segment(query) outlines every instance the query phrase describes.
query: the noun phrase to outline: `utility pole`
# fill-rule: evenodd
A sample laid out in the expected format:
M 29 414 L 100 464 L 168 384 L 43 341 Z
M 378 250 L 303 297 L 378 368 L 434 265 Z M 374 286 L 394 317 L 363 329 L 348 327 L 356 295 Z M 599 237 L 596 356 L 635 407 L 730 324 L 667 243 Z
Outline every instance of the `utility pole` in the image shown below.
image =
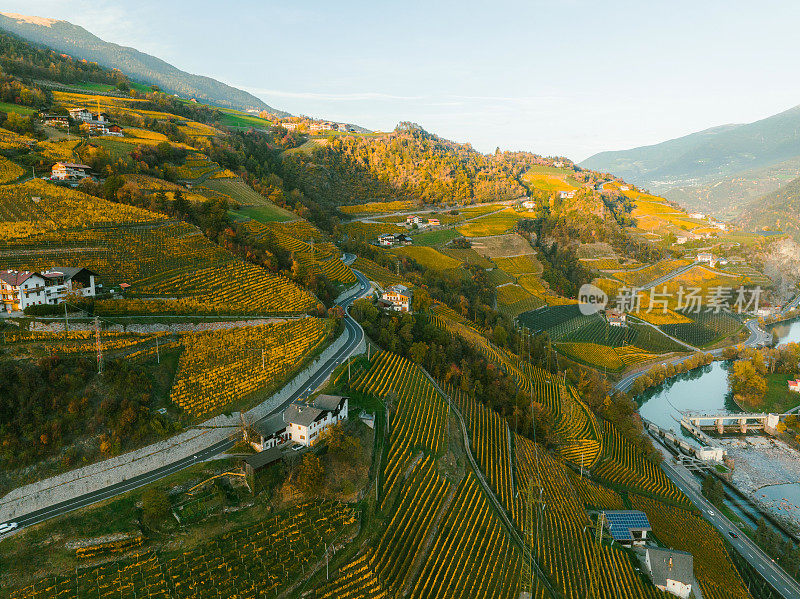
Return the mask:
M 100 332 L 99 318 L 95 315 L 95 328 L 96 338 L 97 354 L 98 370 L 98 374 L 102 374 L 102 350 Z
M 160 364 L 160 354 L 159 339 L 160 338 L 156 337 L 157 357 L 157 363 Z
M 348 355 L 348 381 L 350 381 L 351 377 L 351 359 Z
M 65 338 L 67 338 L 69 330 L 69 326 L 67 310 L 67 304 L 65 300 L 64 304 L 65 320 Z
M 329 580 L 329 566 L 328 547 L 326 542 L 325 547 L 326 567 L 326 580 Z

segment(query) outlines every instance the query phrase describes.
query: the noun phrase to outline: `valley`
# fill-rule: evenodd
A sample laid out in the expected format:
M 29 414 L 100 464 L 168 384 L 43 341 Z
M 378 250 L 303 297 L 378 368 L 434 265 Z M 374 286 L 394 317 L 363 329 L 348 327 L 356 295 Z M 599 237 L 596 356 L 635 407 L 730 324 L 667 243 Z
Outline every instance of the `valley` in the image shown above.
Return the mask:
M 783 387 L 794 374 L 798 281 L 789 192 L 774 199 L 787 215 L 774 227 L 757 214 L 736 221 L 664 196 L 646 180 L 676 172 L 687 179 L 702 175 L 680 162 L 713 136 L 737 136 L 743 145 L 753 134 L 732 125 L 648 154 L 662 166 L 623 168 L 625 155 L 591 169 L 564 158 L 519 151 L 484 153 L 403 120 L 390 133 L 276 110 L 244 91 L 164 65 L 146 78 L 140 66 L 159 60 L 126 47 L 114 63 L 93 54 L 75 59 L 91 34 L 64 21 L 40 23 L 7 15 L 0 18 L 0 475 L 0 598 L 283 597 L 362 599 L 448 597 L 563 599 L 666 597 L 645 557 L 660 551 L 691 557 L 683 582 L 707 599 L 800 597 L 800 552 L 793 532 L 731 508 L 737 487 L 774 517 L 779 502 L 756 497 L 764 486 L 793 484 L 790 466 L 766 484 L 769 451 L 797 452 L 797 417 L 784 413 L 776 434 L 725 441 L 734 462 L 697 459 L 652 431 L 650 423 L 667 432 L 686 410 L 793 409 L 793 395 Z M 727 159 L 724 175 L 769 166 L 766 153 L 756 165 Z M 631 517 L 645 524 L 620 533 L 614 522 Z M 717 500 L 716 479 L 732 484 Z M 79 36 L 63 47 L 62 29 Z M 749 375 L 729 381 L 728 368 Z

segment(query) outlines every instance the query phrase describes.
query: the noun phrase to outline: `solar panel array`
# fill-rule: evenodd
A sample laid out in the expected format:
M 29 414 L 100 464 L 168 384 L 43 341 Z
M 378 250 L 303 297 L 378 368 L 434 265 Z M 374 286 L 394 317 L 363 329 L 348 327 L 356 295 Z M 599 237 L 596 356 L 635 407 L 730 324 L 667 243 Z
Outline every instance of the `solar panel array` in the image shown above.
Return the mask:
M 644 512 L 638 511 L 627 510 L 625 511 L 609 511 L 605 512 L 605 517 L 608 524 L 608 529 L 611 534 L 613 539 L 617 541 L 629 541 L 633 540 L 631 530 L 639 531 L 644 530 L 652 530 L 649 521 Z

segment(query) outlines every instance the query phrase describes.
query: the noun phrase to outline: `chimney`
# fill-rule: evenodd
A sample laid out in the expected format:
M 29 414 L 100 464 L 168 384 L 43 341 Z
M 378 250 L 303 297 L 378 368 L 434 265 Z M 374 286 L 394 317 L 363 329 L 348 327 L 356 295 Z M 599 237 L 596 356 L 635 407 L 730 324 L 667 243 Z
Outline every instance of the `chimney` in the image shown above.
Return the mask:
M 673 567 L 673 559 L 671 555 L 669 558 L 669 571 L 671 571 Z

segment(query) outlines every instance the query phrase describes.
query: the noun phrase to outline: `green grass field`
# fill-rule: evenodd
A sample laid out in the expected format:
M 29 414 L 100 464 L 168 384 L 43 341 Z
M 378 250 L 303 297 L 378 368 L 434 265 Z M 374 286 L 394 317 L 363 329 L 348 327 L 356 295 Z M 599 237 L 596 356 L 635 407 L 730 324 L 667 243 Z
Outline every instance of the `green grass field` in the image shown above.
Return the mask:
M 462 235 L 454 229 L 441 229 L 419 234 L 413 236 L 414 245 L 435 246 L 440 245 L 445 243 Z
M 0 102 L 0 111 L 7 113 L 14 112 L 21 115 L 27 116 L 35 113 L 37 111 L 35 109 L 25 106 L 10 103 Z
M 775 373 L 766 375 L 768 387 L 762 404 L 758 405 L 758 409 L 771 413 L 782 413 L 789 409 L 793 408 L 800 404 L 800 394 L 789 390 L 787 384 L 789 380 L 793 380 L 797 378 L 796 373 L 790 374 Z
M 243 127 L 247 128 L 251 127 L 256 128 L 267 129 L 271 127 L 273 123 L 269 120 L 237 111 L 225 109 L 221 109 L 223 116 L 221 124 L 225 126 L 236 127 Z

